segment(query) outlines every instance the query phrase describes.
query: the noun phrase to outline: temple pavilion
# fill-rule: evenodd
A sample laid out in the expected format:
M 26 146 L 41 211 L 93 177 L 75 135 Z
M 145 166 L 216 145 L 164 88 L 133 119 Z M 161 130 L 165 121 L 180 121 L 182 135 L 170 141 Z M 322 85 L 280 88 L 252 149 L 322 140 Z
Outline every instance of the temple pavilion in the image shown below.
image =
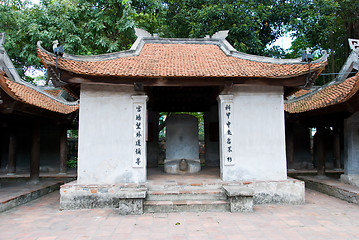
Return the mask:
M 137 38 L 130 50 L 93 56 L 55 55 L 45 50 L 38 43 L 38 55 L 50 74 L 54 85 L 62 86 L 80 97 L 79 129 L 78 181 L 61 187 L 61 205 L 63 209 L 118 206 L 114 198 L 132 198 L 117 193 L 124 186 L 140 186 L 146 190 L 148 166 L 156 166 L 158 159 L 158 122 L 159 112 L 203 112 L 205 124 L 205 164 L 219 169 L 218 179 L 227 184 L 238 184 L 251 183 L 254 189 L 255 203 L 302 203 L 304 199 L 304 186 L 302 182 L 287 178 L 285 138 L 284 97 L 301 88 L 310 86 L 327 64 L 326 55 L 316 61 L 305 62 L 300 59 L 276 59 L 242 53 L 235 50 L 226 39 L 228 31 L 221 31 L 211 36 L 193 39 L 161 38 L 140 29 L 136 29 Z M 196 157 L 184 157 L 185 151 L 178 149 L 183 145 L 184 139 L 191 138 L 185 132 L 191 121 L 182 115 L 171 121 L 173 141 L 168 139 L 166 148 L 174 147 L 174 158 L 170 161 L 175 172 L 192 167 L 191 162 L 196 163 Z M 167 174 L 166 177 L 169 181 L 175 175 Z M 195 166 L 193 171 L 200 172 L 200 168 Z M 186 179 L 186 172 L 182 177 Z

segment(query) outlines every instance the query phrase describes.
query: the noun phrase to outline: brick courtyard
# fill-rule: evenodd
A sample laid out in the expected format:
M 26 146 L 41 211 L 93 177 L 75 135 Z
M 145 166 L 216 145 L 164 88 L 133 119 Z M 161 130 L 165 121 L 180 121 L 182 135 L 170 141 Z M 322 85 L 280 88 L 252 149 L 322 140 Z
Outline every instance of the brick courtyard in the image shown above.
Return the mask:
M 38 199 L 0 214 L 0 239 L 19 239 L 54 240 L 69 239 L 73 240 L 84 239 L 139 239 L 143 240 L 150 239 L 192 239 L 196 240 L 205 239 L 291 239 L 295 240 L 308 239 L 359 239 L 359 205 L 350 203 L 310 190 L 306 190 L 306 204 L 293 206 L 264 205 L 255 207 L 255 212 L 250 214 L 222 212 L 218 213 L 194 213 L 146 214 L 138 216 L 119 216 L 114 210 L 106 209 L 67 211 L 59 211 L 59 192 L 57 191 Z

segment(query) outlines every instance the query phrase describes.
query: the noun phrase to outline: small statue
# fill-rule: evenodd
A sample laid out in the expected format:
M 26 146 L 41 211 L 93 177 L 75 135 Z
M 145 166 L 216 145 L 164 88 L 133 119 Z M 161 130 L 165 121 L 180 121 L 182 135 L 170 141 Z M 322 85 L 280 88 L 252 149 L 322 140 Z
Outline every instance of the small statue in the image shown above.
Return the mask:
M 180 171 L 186 171 L 188 166 L 188 164 L 186 160 L 187 159 L 181 159 L 179 163 L 179 167 Z

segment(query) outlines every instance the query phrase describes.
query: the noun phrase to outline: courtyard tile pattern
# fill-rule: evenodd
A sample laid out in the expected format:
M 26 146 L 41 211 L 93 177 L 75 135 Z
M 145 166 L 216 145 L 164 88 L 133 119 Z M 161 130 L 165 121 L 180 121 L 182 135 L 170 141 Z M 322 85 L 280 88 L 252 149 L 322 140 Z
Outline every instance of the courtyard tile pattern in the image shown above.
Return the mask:
M 306 204 L 291 206 L 267 205 L 255 206 L 255 213 L 230 213 L 226 212 L 214 213 L 169 213 L 147 214 L 136 216 L 120 216 L 114 210 L 108 209 L 81 210 L 71 211 L 59 211 L 59 192 L 54 192 L 27 204 L 15 208 L 0 214 L 0 239 L 66 240 L 97 239 L 171 239 L 175 240 L 192 239 L 196 240 L 207 239 L 274 239 L 278 240 L 285 239 L 301 240 L 308 239 L 359 239 L 359 205 L 346 202 L 311 190 L 306 190 Z

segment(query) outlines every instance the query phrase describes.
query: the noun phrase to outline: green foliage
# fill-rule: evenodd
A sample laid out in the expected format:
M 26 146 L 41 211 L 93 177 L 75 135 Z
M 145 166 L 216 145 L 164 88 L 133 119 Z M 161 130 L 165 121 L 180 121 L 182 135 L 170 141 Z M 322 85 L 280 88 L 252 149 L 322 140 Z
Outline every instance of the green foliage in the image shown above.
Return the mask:
M 78 130 L 68 130 L 67 133 L 67 137 L 71 139 L 72 138 L 78 138 Z
M 77 157 L 76 159 L 75 157 L 67 161 L 67 167 L 70 168 L 77 168 Z
M 239 1 L 217 0 L 197 0 L 193 1 L 181 0 L 183 1 L 167 0 L 165 5 L 166 7 L 166 30 L 164 35 L 167 37 L 203 37 L 206 35 L 211 35 L 220 30 L 229 30 L 229 35 L 228 39 L 234 46 L 237 50 L 249 53 L 259 54 L 263 54 L 266 45 L 279 37 L 281 33 L 280 29 L 282 25 L 287 23 L 289 19 L 287 16 L 290 10 L 288 6 L 285 2 L 272 0 L 264 1 L 257 0 Z

